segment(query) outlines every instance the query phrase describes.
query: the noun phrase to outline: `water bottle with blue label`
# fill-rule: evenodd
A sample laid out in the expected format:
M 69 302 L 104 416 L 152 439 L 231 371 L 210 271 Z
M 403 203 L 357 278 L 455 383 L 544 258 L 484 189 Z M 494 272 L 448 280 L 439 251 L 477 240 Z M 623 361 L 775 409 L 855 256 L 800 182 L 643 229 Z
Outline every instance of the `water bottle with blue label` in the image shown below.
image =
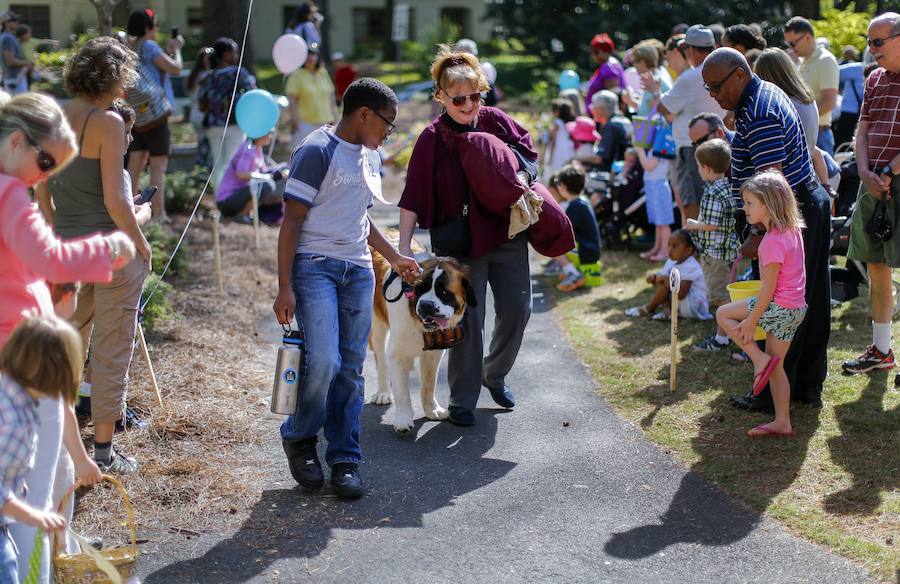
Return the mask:
M 299 390 L 301 365 L 304 346 L 304 342 L 299 331 L 293 331 L 284 327 L 283 346 L 278 348 L 275 376 L 271 404 L 271 412 L 276 414 L 289 415 L 295 415 Z

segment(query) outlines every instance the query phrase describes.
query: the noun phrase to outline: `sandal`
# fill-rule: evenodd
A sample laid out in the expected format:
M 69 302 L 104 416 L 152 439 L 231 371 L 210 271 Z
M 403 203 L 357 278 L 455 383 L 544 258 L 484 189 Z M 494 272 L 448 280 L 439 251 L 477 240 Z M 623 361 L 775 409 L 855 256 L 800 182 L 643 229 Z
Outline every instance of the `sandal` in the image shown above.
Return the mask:
M 651 261 L 667 261 L 669 258 L 667 254 L 660 253 L 652 256 L 648 259 Z
M 631 317 L 645 317 L 649 316 L 649 313 L 644 305 L 639 307 L 634 307 L 626 309 L 624 315 Z
M 658 321 L 669 321 L 671 317 L 666 314 L 666 313 L 661 311 L 656 313 L 651 316 L 651 320 Z
M 766 386 L 771 376 L 774 372 L 781 358 L 778 356 L 772 356 L 764 369 L 756 374 L 754 378 L 754 384 L 752 390 L 753 395 L 758 396 Z
M 792 430 L 785 432 L 776 431 L 769 428 L 767 424 L 761 424 L 747 431 L 747 436 L 753 438 L 767 437 L 780 438 L 788 438 L 795 437 L 795 432 Z
M 640 258 L 644 260 L 648 260 L 649 261 L 654 254 L 656 253 L 651 250 L 647 250 L 649 251 L 641 252 L 639 255 Z

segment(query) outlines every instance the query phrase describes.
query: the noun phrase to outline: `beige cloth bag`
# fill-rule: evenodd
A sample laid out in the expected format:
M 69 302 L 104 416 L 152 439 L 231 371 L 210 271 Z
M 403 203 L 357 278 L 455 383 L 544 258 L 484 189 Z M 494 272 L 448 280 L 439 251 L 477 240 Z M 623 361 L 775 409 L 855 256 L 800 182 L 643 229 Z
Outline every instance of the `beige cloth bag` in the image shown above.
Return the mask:
M 527 177 L 521 170 L 517 175 L 521 183 L 526 186 L 526 191 L 510 208 L 510 220 L 508 234 L 508 238 L 512 239 L 519 234 L 538 222 L 544 199 L 529 187 Z

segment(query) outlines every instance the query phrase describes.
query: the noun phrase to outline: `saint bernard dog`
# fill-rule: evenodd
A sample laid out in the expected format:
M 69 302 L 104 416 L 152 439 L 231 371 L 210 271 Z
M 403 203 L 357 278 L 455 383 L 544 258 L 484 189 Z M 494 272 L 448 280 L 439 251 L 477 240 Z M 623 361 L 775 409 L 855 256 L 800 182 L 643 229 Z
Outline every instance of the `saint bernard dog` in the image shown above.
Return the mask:
M 424 334 L 429 332 L 455 328 L 460 322 L 467 305 L 475 305 L 475 297 L 469 282 L 467 270 L 454 259 L 446 257 L 431 258 L 421 263 L 422 272 L 415 284 L 404 287 L 402 278 L 396 277 L 384 287 L 391 274 L 390 265 L 384 257 L 372 249 L 376 284 L 374 297 L 373 318 L 369 344 L 375 356 L 378 381 L 378 390 L 371 403 L 381 405 L 395 403 L 394 430 L 404 434 L 414 428 L 414 417 L 410 393 L 409 378 L 415 359 L 419 360 L 420 394 L 425 415 L 429 420 L 442 420 L 448 418 L 448 411 L 439 405 L 434 396 L 439 365 L 445 350 L 425 350 Z

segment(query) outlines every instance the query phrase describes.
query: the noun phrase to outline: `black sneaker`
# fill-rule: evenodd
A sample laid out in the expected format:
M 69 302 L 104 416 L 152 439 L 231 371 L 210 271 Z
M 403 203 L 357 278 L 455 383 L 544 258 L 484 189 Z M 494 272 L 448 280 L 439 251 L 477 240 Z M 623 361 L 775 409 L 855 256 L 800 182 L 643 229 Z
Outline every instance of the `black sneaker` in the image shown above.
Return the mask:
M 364 495 L 365 491 L 358 470 L 358 465 L 351 463 L 337 463 L 332 466 L 331 481 L 334 492 L 340 498 L 358 498 Z
M 879 369 L 892 369 L 894 366 L 894 357 L 891 350 L 886 354 L 881 353 L 874 345 L 870 345 L 867 349 L 861 356 L 856 359 L 845 361 L 842 365 L 843 371 L 848 374 L 854 374 L 865 373 Z
M 149 422 L 143 420 L 137 415 L 135 411 L 126 406 L 124 419 L 117 420 L 115 424 L 115 433 L 121 433 L 127 431 L 143 431 L 149 428 Z
M 324 474 L 316 450 L 317 438 L 307 440 L 293 441 L 283 440 L 283 447 L 287 457 L 291 473 L 296 482 L 302 487 L 309 489 L 320 489 L 324 484 Z
M 723 343 L 719 343 L 716 339 L 716 335 L 712 334 L 699 342 L 692 347 L 696 350 L 717 352 L 728 348 L 730 343 L 729 342 Z

